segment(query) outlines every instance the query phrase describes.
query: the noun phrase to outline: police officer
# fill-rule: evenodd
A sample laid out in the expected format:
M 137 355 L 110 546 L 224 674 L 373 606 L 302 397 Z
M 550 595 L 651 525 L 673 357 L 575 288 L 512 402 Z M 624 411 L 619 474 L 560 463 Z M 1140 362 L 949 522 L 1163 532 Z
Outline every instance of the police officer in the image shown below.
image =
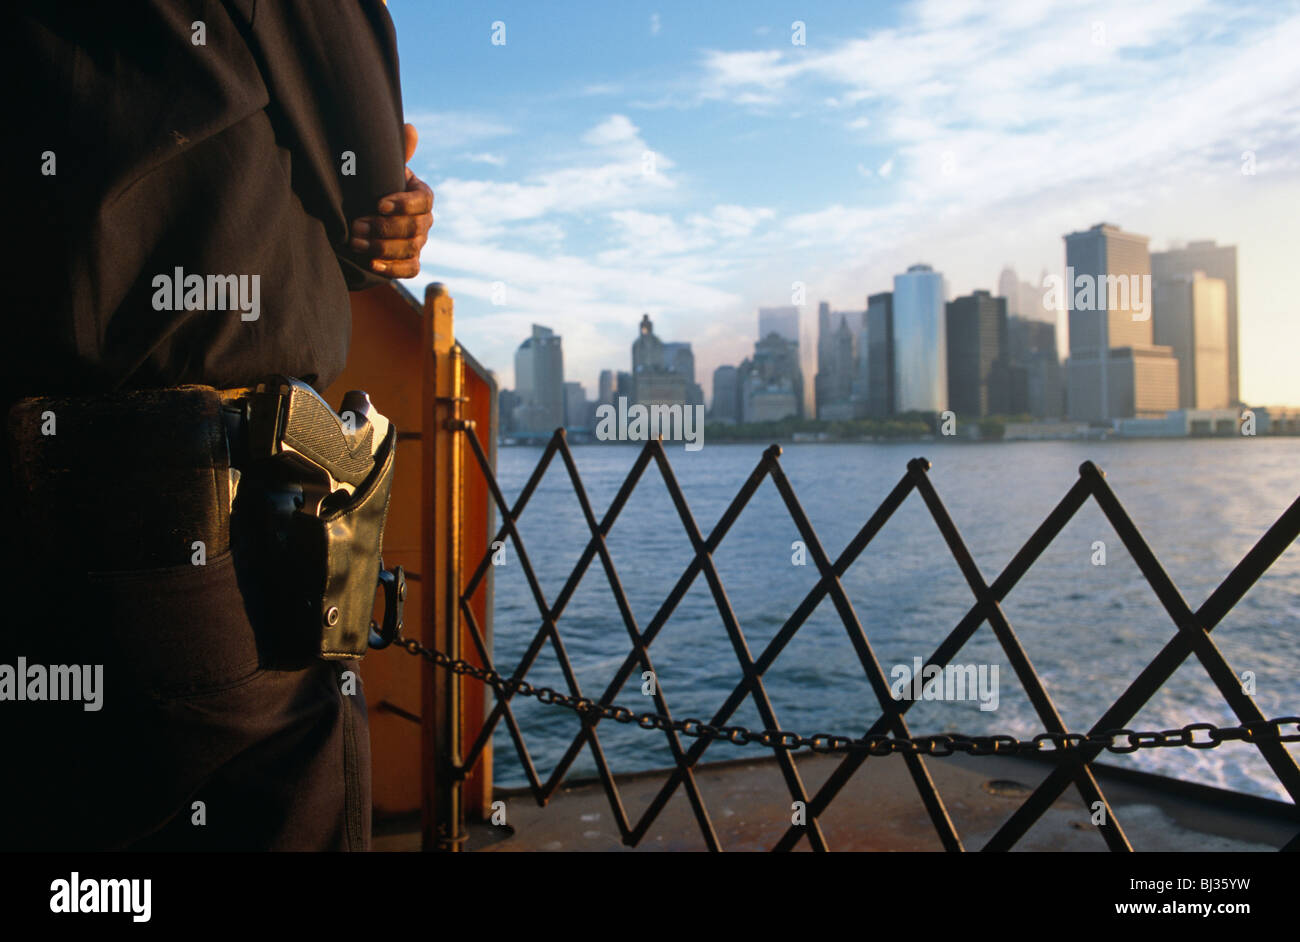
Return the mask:
M 368 728 L 360 686 L 343 683 L 356 661 L 325 661 L 282 621 L 283 572 L 265 565 L 267 533 L 245 524 L 236 445 L 215 431 L 209 404 L 279 374 L 324 389 L 343 369 L 350 337 L 349 292 L 415 274 L 432 219 L 432 191 L 408 170 L 416 134 L 403 124 L 394 28 L 380 0 L 141 0 L 107 5 L 93 0 L 10 9 L 4 27 L 23 87 L 11 90 L 10 147 L 21 161 L 8 200 L 24 234 L 11 268 L 2 389 L 7 422 L 0 482 L 5 514 L 4 618 L 0 628 L 0 723 L 5 751 L 0 846 L 51 849 L 366 849 L 370 834 Z

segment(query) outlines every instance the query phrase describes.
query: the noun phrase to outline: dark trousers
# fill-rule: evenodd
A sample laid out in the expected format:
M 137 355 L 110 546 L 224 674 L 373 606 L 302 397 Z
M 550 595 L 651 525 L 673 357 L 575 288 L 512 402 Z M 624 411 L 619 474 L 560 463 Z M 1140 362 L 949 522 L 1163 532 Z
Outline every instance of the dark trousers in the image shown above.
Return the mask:
M 101 709 L 88 711 L 80 701 L 0 700 L 0 849 L 366 850 L 370 839 L 370 763 L 367 715 L 356 661 L 328 662 L 285 654 L 274 625 L 258 615 L 268 586 L 247 554 L 227 552 L 200 564 L 136 572 L 79 572 L 76 541 L 68 545 L 67 566 L 7 565 L 5 591 L 13 616 L 0 629 L 0 664 L 16 668 L 20 657 L 37 667 L 102 667 Z

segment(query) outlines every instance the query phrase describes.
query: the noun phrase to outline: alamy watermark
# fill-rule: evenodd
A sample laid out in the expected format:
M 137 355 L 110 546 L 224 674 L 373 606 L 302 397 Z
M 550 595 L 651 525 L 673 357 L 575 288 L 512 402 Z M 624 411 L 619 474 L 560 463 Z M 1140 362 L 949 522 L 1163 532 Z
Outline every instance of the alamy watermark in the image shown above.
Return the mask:
M 176 267 L 171 275 L 163 273 L 154 276 L 151 285 L 155 290 L 152 300 L 154 311 L 217 311 L 238 310 L 243 321 L 257 321 L 260 316 L 260 275 L 213 275 L 185 274 L 181 267 Z
M 147 878 L 113 879 L 82 878 L 79 872 L 73 870 L 68 879 L 57 879 L 51 882 L 50 910 L 54 913 L 129 913 L 135 923 L 148 922 L 151 918 L 151 898 L 152 880 Z
M 894 700 L 958 701 L 965 700 L 978 700 L 980 711 L 996 710 L 999 703 L 999 666 L 984 664 L 948 665 L 944 667 L 934 664 L 923 664 L 922 658 L 914 656 L 912 665 L 900 664 L 891 668 L 890 675 L 893 680 L 890 691 Z
M 28 664 L 27 658 L 19 656 L 16 665 L 0 664 L 0 701 L 81 701 L 86 712 L 98 712 L 103 706 L 103 665 L 56 665 Z
M 1047 289 L 1043 299 L 1044 310 L 1064 311 L 1070 309 L 1081 311 L 1108 310 L 1131 310 L 1133 321 L 1150 320 L 1152 303 L 1151 274 L 1122 274 L 1095 276 L 1086 273 L 1076 275 L 1073 266 L 1067 266 L 1065 278 L 1054 274 L 1045 275 L 1042 286 Z M 1072 293 L 1072 304 L 1067 304 L 1067 286 Z
M 595 437 L 601 441 L 644 441 L 659 437 L 667 441 L 684 441 L 686 451 L 698 451 L 703 447 L 705 409 L 704 405 L 662 404 L 645 405 L 638 402 L 629 406 L 626 396 L 619 396 L 617 406 L 605 402 L 597 407 Z

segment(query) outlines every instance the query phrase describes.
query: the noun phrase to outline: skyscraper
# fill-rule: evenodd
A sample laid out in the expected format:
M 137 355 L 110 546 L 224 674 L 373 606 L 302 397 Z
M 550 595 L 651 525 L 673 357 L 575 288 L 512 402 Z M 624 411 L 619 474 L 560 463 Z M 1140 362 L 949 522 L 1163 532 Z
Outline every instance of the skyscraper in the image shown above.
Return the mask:
M 1228 396 L 1230 405 L 1236 406 L 1240 401 L 1237 265 L 1237 246 L 1218 246 L 1214 240 L 1190 242 L 1185 248 L 1153 253 L 1151 259 L 1153 281 L 1157 282 L 1178 275 L 1190 275 L 1197 271 L 1204 272 L 1206 276 L 1224 281 L 1226 295 Z
M 695 362 L 691 344 L 687 342 L 664 342 L 663 346 L 665 367 L 686 377 L 686 402 L 691 405 L 703 405 L 703 396 L 702 387 L 695 381 Z
M 741 406 L 739 394 L 738 371 L 735 366 L 723 365 L 715 369 L 713 376 L 713 397 L 710 418 L 714 421 L 732 424 L 739 422 L 741 415 Z
M 612 404 L 614 400 L 616 388 L 615 377 L 613 371 L 607 369 L 600 371 L 598 383 L 598 398 L 597 402 L 600 404 Z
M 862 378 L 862 384 L 866 390 L 868 415 L 878 418 L 891 417 L 895 411 L 894 389 L 895 385 L 893 306 L 893 296 L 891 292 L 882 292 L 868 296 L 868 305 L 865 317 L 867 338 L 866 347 L 861 354 L 861 364 L 865 374 Z
M 799 360 L 799 345 L 774 332 L 756 342 L 754 356 L 742 363 L 738 371 L 741 384 L 742 421 L 746 423 L 770 421 L 803 416 L 803 376 Z
M 565 405 L 565 428 L 582 429 L 588 429 L 592 427 L 590 411 L 590 404 L 586 397 L 585 390 L 580 382 L 570 381 L 564 383 Z
M 1169 348 L 1154 346 L 1151 319 L 1151 278 L 1148 238 L 1102 222 L 1087 230 L 1065 235 L 1067 278 L 1063 286 L 1069 325 L 1068 406 L 1070 419 L 1081 421 L 1101 421 L 1138 416 L 1157 416 L 1177 407 L 1177 364 Z
M 817 372 L 815 376 L 816 417 L 823 419 L 850 419 L 855 416 L 852 398 L 857 362 L 857 337 L 848 324 L 850 316 L 857 324 L 862 322 L 862 313 L 831 312 L 828 302 L 819 304 L 819 327 L 817 347 Z
M 898 412 L 917 411 L 943 412 L 948 406 L 945 304 L 947 290 L 943 276 L 924 263 L 909 266 L 906 273 L 894 276 L 893 311 L 895 372 L 895 405 Z
M 694 361 L 688 344 L 666 344 L 655 335 L 651 319 L 645 314 L 640 324 L 638 336 L 632 347 L 632 381 L 635 387 L 634 401 L 647 406 L 657 404 L 687 404 L 691 382 L 686 374 L 678 371 L 675 366 L 688 362 L 693 376 Z M 620 395 L 627 395 L 622 389 L 620 377 Z M 668 359 L 671 351 L 672 362 Z
M 1009 375 L 1008 414 L 1028 413 L 1037 418 L 1060 418 L 1064 413 L 1064 387 L 1057 347 L 1055 323 L 1021 316 L 1007 316 L 1007 328 Z
M 516 352 L 515 363 L 516 392 L 521 400 L 515 411 L 515 431 L 520 437 L 548 438 L 556 428 L 564 425 L 565 407 L 561 338 L 548 328 L 534 323 L 531 336 L 522 343 Z
M 991 296 L 988 291 L 978 290 L 967 296 L 958 298 L 946 305 L 948 384 L 948 407 L 961 417 L 982 417 L 992 414 L 1008 414 L 1009 407 L 1006 298 Z
M 759 307 L 758 312 L 758 339 L 762 340 L 772 333 L 776 333 L 786 340 L 796 344 L 800 342 L 799 329 L 799 309 L 794 306 L 784 306 L 782 307 Z
M 1227 286 L 1225 281 L 1197 271 L 1189 275 L 1176 275 L 1157 280 L 1154 286 L 1154 331 L 1156 342 L 1170 347 L 1178 360 L 1179 407 L 1186 409 L 1223 409 L 1231 406 L 1228 363 L 1229 344 Z

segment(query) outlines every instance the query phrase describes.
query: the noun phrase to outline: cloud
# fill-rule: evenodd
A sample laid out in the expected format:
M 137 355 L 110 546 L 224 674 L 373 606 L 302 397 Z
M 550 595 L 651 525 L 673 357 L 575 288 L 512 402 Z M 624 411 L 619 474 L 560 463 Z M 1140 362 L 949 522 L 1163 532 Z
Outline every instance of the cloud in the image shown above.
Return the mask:
M 463 111 L 426 111 L 406 114 L 406 121 L 418 128 L 420 152 L 436 151 L 445 152 L 462 150 L 486 140 L 512 135 L 516 130 L 498 117 Z

